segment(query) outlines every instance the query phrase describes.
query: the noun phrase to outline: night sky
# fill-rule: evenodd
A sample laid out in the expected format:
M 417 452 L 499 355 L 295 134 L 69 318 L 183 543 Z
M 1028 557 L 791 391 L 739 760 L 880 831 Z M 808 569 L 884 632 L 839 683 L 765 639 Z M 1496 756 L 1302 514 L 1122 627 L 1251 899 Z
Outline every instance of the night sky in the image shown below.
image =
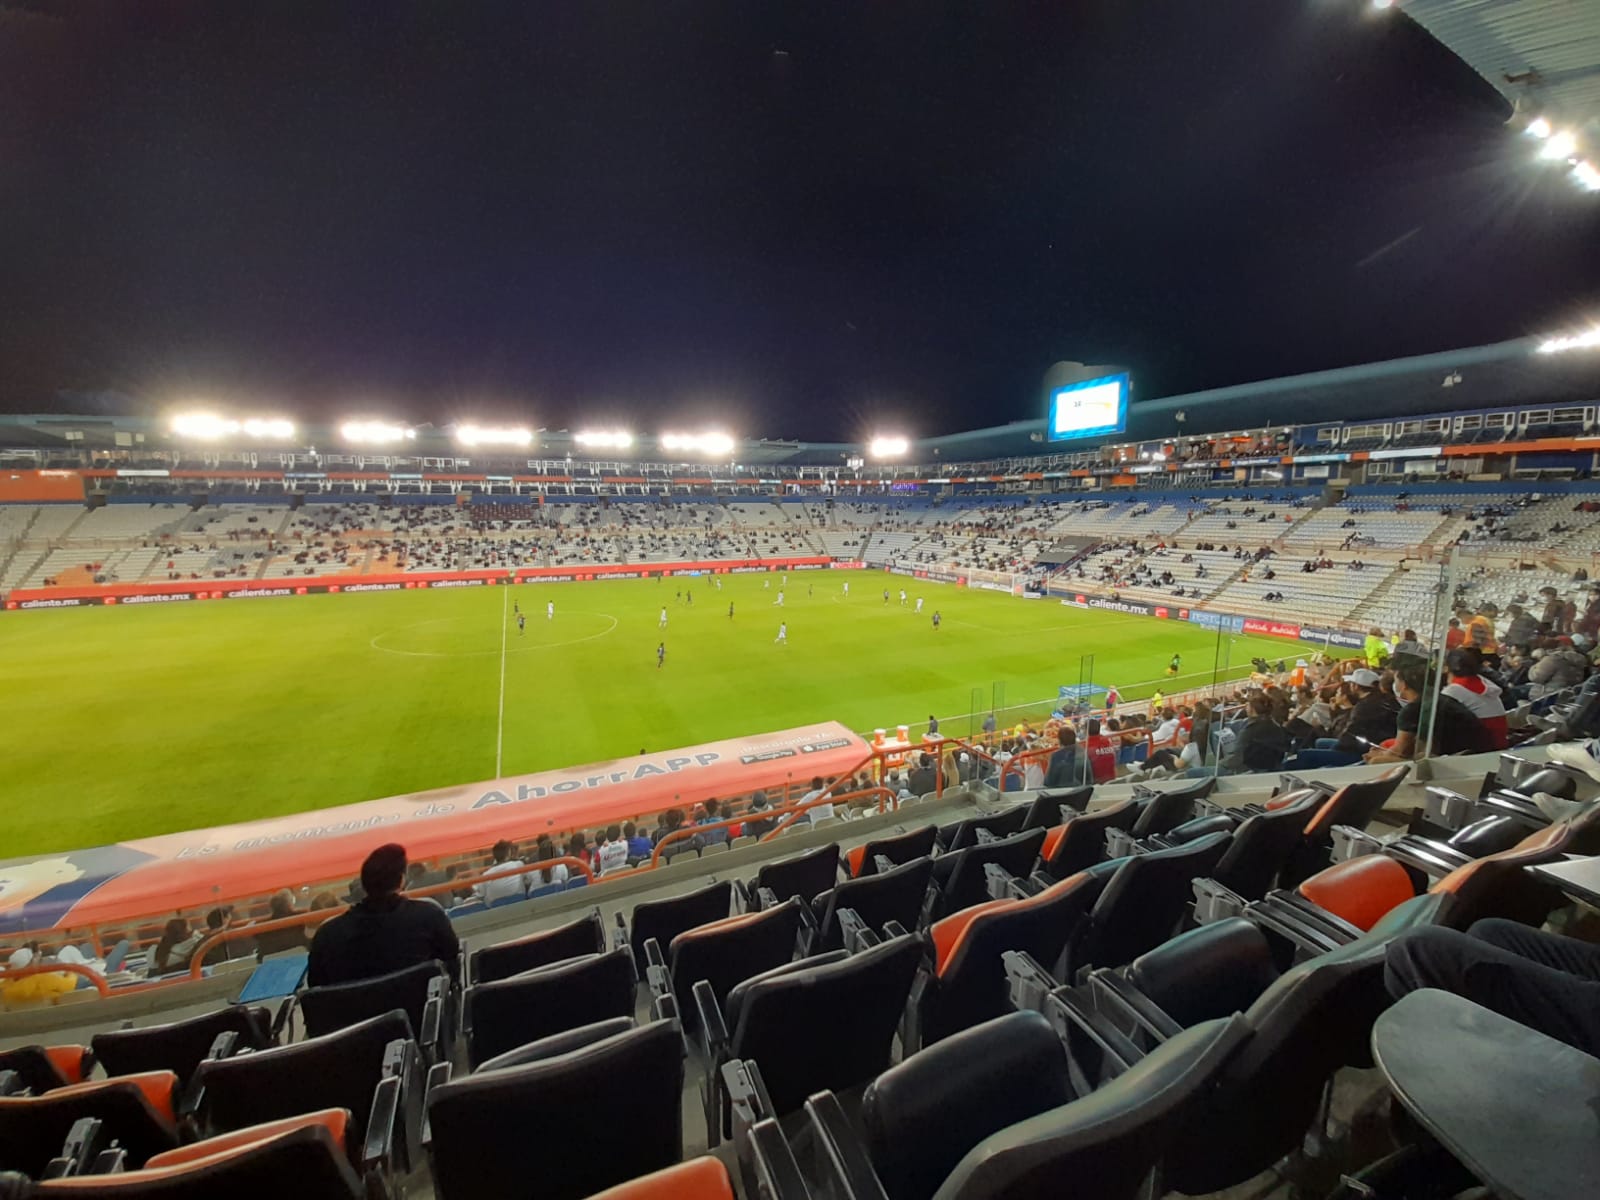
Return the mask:
M 140 413 L 207 398 L 314 419 L 364 412 L 426 420 L 521 418 L 553 429 L 614 420 L 646 432 L 716 420 L 740 435 L 848 439 L 891 426 L 926 435 L 1040 415 L 1039 378 L 1056 359 L 1127 364 L 1144 398 L 1562 329 L 1600 308 L 1600 200 L 1537 168 L 1493 89 L 1415 26 L 1352 0 L 838 0 L 445 0 L 409 3 L 0 0 L 0 411 L 78 410 L 119 393 Z

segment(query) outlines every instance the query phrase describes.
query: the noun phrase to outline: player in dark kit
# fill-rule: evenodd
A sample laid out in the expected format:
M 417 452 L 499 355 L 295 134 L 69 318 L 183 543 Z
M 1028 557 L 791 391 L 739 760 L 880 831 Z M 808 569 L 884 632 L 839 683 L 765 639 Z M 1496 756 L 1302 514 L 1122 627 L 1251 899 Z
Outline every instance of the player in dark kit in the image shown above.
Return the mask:
M 519 637 L 523 634 L 525 629 L 526 615 L 519 612 L 517 615 L 517 622 L 519 630 Z
M 1169 663 L 1166 673 L 1168 677 L 1177 677 L 1181 668 L 1181 655 L 1178 653 L 1174 653 Z
M 932 617 L 932 625 L 935 631 L 939 629 L 941 622 L 941 613 L 936 609 Z
M 664 642 L 659 644 L 656 652 L 658 669 L 661 668 L 664 662 L 665 651 Z
M 728 611 L 728 615 L 729 619 L 733 619 L 734 615 L 734 603 L 730 602 Z

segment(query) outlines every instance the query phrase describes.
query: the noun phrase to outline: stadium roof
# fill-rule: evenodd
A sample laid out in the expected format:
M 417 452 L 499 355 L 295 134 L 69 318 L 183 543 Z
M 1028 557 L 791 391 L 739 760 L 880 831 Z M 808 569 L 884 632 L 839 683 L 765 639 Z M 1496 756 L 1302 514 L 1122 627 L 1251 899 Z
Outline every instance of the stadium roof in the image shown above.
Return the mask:
M 971 461 L 1081 450 L 1106 442 L 1152 441 L 1271 426 L 1370 420 L 1539 404 L 1565 405 L 1600 401 L 1600 349 L 1568 353 L 1538 353 L 1539 339 L 1525 338 L 1488 345 L 1334 369 L 1149 400 L 1133 397 L 1126 433 L 1093 439 L 1046 444 L 1044 417 L 939 437 L 913 439 L 905 461 L 926 463 Z M 0 448 L 107 448 L 174 445 L 164 422 L 150 417 L 56 414 L 0 416 Z M 863 449 L 859 443 L 742 439 L 733 456 L 744 464 L 835 464 Z M 404 454 L 471 454 L 452 446 L 447 429 L 423 426 Z M 530 457 L 550 457 L 578 449 L 567 431 L 542 431 Z M 662 451 L 653 436 L 643 435 L 634 450 L 619 455 L 629 460 L 679 461 L 682 457 Z M 336 428 L 331 424 L 303 429 L 297 439 L 330 448 L 338 444 Z M 617 452 L 579 452 L 586 458 L 619 458 Z
M 1527 120 L 1542 113 L 1554 123 L 1585 130 L 1591 145 L 1600 140 L 1600 5 L 1594 0 L 1403 0 L 1403 11 L 1482 76 Z

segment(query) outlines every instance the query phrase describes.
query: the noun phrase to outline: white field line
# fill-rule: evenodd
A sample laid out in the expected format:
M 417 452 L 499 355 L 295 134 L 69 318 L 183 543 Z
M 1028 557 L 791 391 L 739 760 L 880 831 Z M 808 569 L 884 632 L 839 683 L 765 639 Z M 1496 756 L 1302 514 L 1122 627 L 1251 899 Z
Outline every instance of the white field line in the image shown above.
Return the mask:
M 500 778 L 502 771 L 506 664 L 509 606 L 511 588 L 507 587 L 502 590 L 503 599 L 502 608 L 502 635 L 500 653 L 499 688 L 494 778 Z

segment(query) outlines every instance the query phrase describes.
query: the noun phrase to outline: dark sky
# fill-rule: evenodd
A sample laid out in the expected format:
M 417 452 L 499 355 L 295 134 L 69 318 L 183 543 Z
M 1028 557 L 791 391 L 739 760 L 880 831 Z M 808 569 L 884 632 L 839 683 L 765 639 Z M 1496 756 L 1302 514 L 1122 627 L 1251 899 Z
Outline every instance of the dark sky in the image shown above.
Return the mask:
M 519 416 L 555 429 L 609 417 L 647 431 L 717 418 L 742 435 L 850 438 L 893 425 L 924 435 L 1039 415 L 1039 377 L 1057 359 L 1128 364 L 1144 398 L 1517 336 L 1569 325 L 1600 301 L 1600 200 L 1533 166 L 1493 90 L 1407 20 L 1370 14 L 1363 0 L 762 0 L 523 0 L 499 2 L 0 0 L 0 411 L 73 407 L 63 393 L 125 392 L 150 411 L 203 397 L 317 417 L 366 411 L 433 420 Z

